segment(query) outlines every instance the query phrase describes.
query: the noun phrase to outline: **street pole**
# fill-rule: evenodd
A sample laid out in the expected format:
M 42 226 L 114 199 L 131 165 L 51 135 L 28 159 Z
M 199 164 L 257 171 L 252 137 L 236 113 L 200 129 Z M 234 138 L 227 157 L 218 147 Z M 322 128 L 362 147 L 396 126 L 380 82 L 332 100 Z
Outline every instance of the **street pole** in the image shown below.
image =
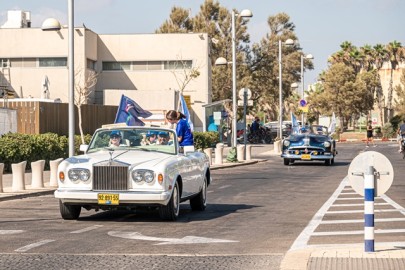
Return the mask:
M 75 151 L 74 145 L 75 141 L 74 134 L 75 136 L 75 129 L 74 106 L 74 0 L 68 0 L 68 21 L 69 19 L 68 25 L 69 31 L 68 35 L 69 41 L 69 54 L 68 56 L 69 60 L 68 64 L 69 76 L 69 81 L 68 85 L 69 89 L 68 119 L 68 124 L 69 128 L 68 133 L 69 133 L 68 137 L 69 147 L 69 157 L 73 156 Z
M 301 56 L 301 85 L 302 89 L 301 94 L 301 99 L 304 99 L 304 58 L 302 54 Z M 302 112 L 301 119 L 301 124 L 304 125 L 304 112 Z
M 281 56 L 282 58 L 282 42 L 280 38 L 279 43 L 279 58 L 278 56 L 279 64 L 279 125 L 278 138 L 281 139 L 282 139 L 282 116 L 283 114 L 282 101 L 282 61 Z
M 232 147 L 236 147 L 237 145 L 237 107 L 236 86 L 236 38 L 235 13 L 232 9 L 232 79 L 233 83 L 232 88 L 232 94 L 233 110 L 234 118 L 233 116 L 232 131 Z
M 247 92 L 245 87 L 244 96 L 243 94 L 244 100 L 243 98 L 244 110 L 243 114 L 244 122 L 244 160 L 246 160 L 246 154 L 247 136 L 246 122 L 247 106 Z

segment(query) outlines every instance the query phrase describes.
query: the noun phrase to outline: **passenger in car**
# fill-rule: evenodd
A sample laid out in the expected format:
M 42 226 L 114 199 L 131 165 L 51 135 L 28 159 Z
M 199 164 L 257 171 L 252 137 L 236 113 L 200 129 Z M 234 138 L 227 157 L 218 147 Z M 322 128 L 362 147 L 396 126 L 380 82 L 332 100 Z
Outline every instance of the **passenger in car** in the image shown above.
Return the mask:
M 122 139 L 120 131 L 116 130 L 113 130 L 110 134 L 110 141 L 109 143 L 110 147 L 115 147 L 124 146 L 120 143 L 122 143 Z

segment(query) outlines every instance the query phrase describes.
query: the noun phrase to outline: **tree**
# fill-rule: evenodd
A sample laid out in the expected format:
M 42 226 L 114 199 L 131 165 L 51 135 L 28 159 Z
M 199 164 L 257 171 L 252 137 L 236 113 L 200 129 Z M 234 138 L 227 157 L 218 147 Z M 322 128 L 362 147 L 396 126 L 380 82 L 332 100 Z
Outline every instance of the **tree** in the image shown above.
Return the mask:
M 89 97 L 92 93 L 97 82 L 98 74 L 93 70 L 89 70 L 83 71 L 83 69 L 78 69 L 75 73 L 75 89 L 74 102 L 78 110 L 78 120 L 79 120 L 78 124 L 81 136 L 82 144 L 85 144 L 83 131 L 82 124 L 82 119 L 81 108 L 83 104 L 87 104 Z
M 390 42 L 386 47 L 386 50 L 388 54 L 389 60 L 390 66 L 391 64 L 390 76 L 390 80 L 388 90 L 388 97 L 387 104 L 388 114 L 388 118 L 389 120 L 392 116 L 392 110 L 393 88 L 393 74 L 394 70 L 398 67 L 399 63 L 400 62 L 405 60 L 405 54 L 404 50 L 401 46 L 401 43 L 396 41 L 392 41 L 394 42 Z
M 402 74 L 400 80 L 401 84 L 397 85 L 395 89 L 398 99 L 395 99 L 395 109 L 398 113 L 400 117 L 404 118 L 405 114 L 405 68 L 402 72 Z

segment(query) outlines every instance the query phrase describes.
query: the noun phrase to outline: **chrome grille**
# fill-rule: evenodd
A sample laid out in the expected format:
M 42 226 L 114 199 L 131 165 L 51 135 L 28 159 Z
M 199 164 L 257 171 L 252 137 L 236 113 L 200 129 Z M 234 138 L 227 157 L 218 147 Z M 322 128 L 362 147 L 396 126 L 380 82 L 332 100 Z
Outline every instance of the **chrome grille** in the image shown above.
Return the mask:
M 93 190 L 128 190 L 128 166 L 111 166 L 93 166 Z

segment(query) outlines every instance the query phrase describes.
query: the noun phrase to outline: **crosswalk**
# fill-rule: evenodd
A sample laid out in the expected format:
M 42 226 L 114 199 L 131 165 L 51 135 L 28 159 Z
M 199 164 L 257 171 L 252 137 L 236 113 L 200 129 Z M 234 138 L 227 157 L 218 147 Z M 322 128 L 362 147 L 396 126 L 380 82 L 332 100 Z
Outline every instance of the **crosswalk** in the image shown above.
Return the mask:
M 295 250 L 307 248 L 313 246 L 338 246 L 363 243 L 364 227 L 364 198 L 356 193 L 351 187 L 347 177 L 345 177 L 332 195 L 317 212 L 307 226 L 301 233 L 291 246 L 290 250 Z M 405 209 L 386 195 L 385 194 L 375 198 L 374 208 L 375 216 L 375 235 L 385 235 L 380 239 L 385 243 L 391 243 L 396 244 L 405 242 Z

